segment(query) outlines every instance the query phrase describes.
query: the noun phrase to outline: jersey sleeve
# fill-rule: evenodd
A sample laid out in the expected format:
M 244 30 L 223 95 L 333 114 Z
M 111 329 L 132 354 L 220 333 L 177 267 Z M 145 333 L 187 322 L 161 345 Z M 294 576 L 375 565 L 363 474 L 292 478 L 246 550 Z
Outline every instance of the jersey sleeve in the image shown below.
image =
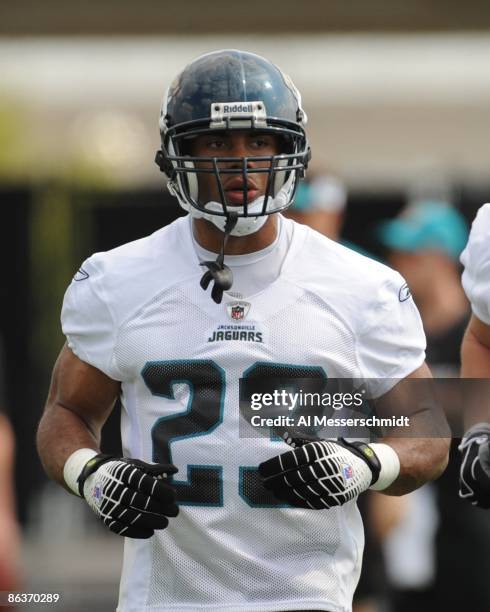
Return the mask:
M 100 370 L 115 381 L 123 379 L 115 363 L 114 350 L 117 328 L 104 289 L 104 276 L 101 265 L 97 260 L 96 254 L 83 263 L 81 267 L 74 277 L 65 294 L 63 304 L 61 316 L 62 329 L 67 339 L 67 344 L 74 354 L 82 360 Z
M 379 397 L 390 390 L 399 380 L 404 378 L 422 365 L 425 359 L 426 340 L 420 315 L 404 279 L 397 273 L 393 272 L 391 277 L 383 283 L 364 315 L 366 322 L 358 337 L 357 353 L 361 372 L 371 398 Z
M 490 204 L 485 204 L 479 211 L 473 223 L 467 245 L 460 257 L 464 267 L 462 282 L 464 290 L 471 303 L 473 313 L 483 322 L 490 325 Z

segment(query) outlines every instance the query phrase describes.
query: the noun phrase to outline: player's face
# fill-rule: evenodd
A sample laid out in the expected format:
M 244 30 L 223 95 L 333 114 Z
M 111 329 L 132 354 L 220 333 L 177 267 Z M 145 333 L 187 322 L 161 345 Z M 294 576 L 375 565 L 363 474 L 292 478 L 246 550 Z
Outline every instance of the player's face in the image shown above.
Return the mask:
M 280 151 L 279 138 L 272 134 L 259 134 L 248 131 L 233 131 L 201 135 L 195 138 L 191 145 L 191 155 L 198 157 L 234 157 L 239 158 L 277 155 Z M 245 183 L 242 173 L 220 173 L 227 206 L 243 206 L 245 195 L 244 189 Z M 203 204 L 211 201 L 222 202 L 217 180 L 214 173 L 198 174 L 199 199 Z M 248 203 L 252 202 L 261 196 L 265 195 L 269 174 L 268 172 L 247 173 Z M 218 169 L 242 169 L 242 161 L 218 162 Z M 265 160 L 263 161 L 249 161 L 247 167 L 250 171 L 255 168 L 269 168 L 271 161 Z M 203 162 L 195 166 L 205 168 L 213 168 L 212 162 Z

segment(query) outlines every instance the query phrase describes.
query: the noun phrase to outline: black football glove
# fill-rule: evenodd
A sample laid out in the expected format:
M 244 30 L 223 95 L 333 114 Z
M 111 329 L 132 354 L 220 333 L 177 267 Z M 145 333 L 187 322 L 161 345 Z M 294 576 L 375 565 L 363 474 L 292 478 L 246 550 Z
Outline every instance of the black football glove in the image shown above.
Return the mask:
M 362 442 L 349 442 L 341 438 L 335 441 L 319 440 L 311 442 L 301 441 L 299 445 L 297 440 L 289 439 L 285 440 L 296 449 L 284 453 L 260 464 L 259 471 L 266 488 L 271 490 L 277 498 L 297 507 L 315 509 L 323 509 L 341 505 L 355 498 L 377 481 L 381 467 L 378 457 L 370 447 Z
M 165 529 L 168 525 L 168 517 L 175 517 L 178 513 L 178 507 L 175 502 L 175 491 L 166 480 L 168 475 L 176 474 L 177 470 L 175 466 L 167 464 L 150 464 L 136 459 L 120 458 L 99 454 L 88 461 L 78 479 L 80 493 L 95 513 L 111 531 L 120 535 L 135 538 L 150 538 L 156 529 Z
M 459 493 L 460 497 L 469 501 L 474 505 L 484 508 L 490 508 L 490 423 L 480 423 L 470 428 L 464 437 L 459 447 L 462 454 L 462 462 L 460 470 Z

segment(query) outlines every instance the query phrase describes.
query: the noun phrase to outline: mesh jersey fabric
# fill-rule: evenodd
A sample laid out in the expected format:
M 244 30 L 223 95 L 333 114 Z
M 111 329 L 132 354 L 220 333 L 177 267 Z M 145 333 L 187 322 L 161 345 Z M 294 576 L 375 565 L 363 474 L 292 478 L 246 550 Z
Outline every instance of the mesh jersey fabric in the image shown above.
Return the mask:
M 106 253 L 95 254 L 83 264 L 84 280 L 72 282 L 65 296 L 61 322 L 70 347 L 79 357 L 122 383 L 122 434 L 124 454 L 147 461 L 169 459 L 180 469 L 174 480 L 180 502 L 180 515 L 149 540 L 126 540 L 118 612 L 213 610 L 314 610 L 349 611 L 360 571 L 363 545 L 362 525 L 355 501 L 323 512 L 286 507 L 274 501 L 262 488 L 255 469 L 259 463 L 289 448 L 274 436 L 244 435 L 239 406 L 239 378 L 259 372 L 302 375 L 314 368 L 331 377 L 379 378 L 374 397 L 387 391 L 394 378 L 404 378 L 424 361 L 425 340 L 418 312 L 411 300 L 398 300 L 404 280 L 393 271 L 287 219 L 291 240 L 279 277 L 261 292 L 246 298 L 251 307 L 243 321 L 232 321 L 225 302 L 217 306 L 198 285 L 202 270 L 194 250 L 188 220 L 184 217 L 149 237 Z M 230 329 L 242 331 L 238 339 L 217 332 Z
M 472 225 L 468 242 L 460 258 L 464 268 L 462 279 L 463 288 L 471 304 L 472 310 L 477 317 L 486 324 L 490 326 L 490 204 L 487 203 L 480 208 Z

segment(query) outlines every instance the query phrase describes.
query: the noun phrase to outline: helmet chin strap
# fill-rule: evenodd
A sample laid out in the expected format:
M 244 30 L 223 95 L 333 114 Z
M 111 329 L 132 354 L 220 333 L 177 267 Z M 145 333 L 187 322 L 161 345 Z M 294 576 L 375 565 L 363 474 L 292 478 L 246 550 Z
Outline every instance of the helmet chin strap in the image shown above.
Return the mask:
M 211 296 L 215 303 L 220 304 L 223 296 L 223 292 L 230 289 L 233 283 L 233 275 L 231 269 L 224 264 L 224 253 L 228 239 L 238 221 L 238 217 L 236 213 L 231 212 L 226 218 L 223 240 L 220 252 L 216 260 L 203 262 L 199 265 L 207 267 L 207 270 L 202 277 L 200 283 L 202 289 L 206 291 L 212 279 L 214 282 L 211 293 Z

